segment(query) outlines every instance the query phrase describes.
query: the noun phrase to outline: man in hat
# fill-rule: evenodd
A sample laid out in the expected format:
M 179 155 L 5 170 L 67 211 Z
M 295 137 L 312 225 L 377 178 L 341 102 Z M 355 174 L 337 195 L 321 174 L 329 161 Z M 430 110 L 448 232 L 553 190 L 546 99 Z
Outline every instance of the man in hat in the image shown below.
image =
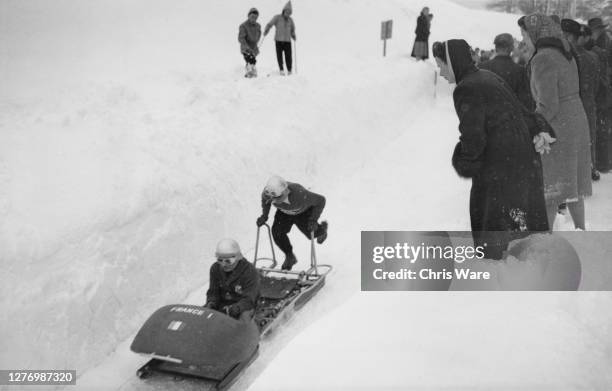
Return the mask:
M 288 182 L 278 176 L 271 176 L 261 195 L 262 214 L 256 221 L 258 227 L 266 223 L 272 204 L 277 208 L 272 227 L 272 233 L 275 244 L 285 253 L 285 259 L 281 270 L 290 270 L 297 262 L 288 234 L 294 224 L 308 239 L 313 234 L 319 244 L 323 243 L 326 239 L 328 225 L 326 221 L 318 223 L 319 218 L 325 206 L 326 201 L 324 196 L 306 190 L 301 184 Z
M 587 51 L 584 46 L 583 29 L 579 23 L 571 19 L 562 19 L 561 26 L 565 37 L 571 45 L 578 66 L 580 95 L 587 117 L 589 125 L 591 147 L 592 173 L 592 179 L 599 180 L 599 174 L 595 168 L 594 151 L 596 137 L 597 121 L 597 111 L 596 98 L 599 86 L 600 76 L 599 59 L 595 53 Z
M 207 294 L 206 307 L 223 312 L 232 317 L 247 320 L 252 318 L 260 291 L 259 275 L 255 267 L 242 256 L 238 243 L 232 239 L 223 239 L 217 243 L 215 255 L 217 260 L 210 268 L 209 288 Z
M 523 105 L 531 110 L 535 109 L 529 88 L 529 83 L 527 77 L 526 69 L 513 61 L 511 54 L 514 49 L 514 39 L 511 34 L 505 33 L 496 36 L 494 40 L 495 50 L 495 57 L 491 60 L 481 63 L 479 68 L 491 71 L 499 76 L 504 80 L 519 99 Z
M 257 21 L 259 14 L 258 10 L 255 8 L 250 8 L 248 15 L 248 19 L 239 26 L 238 40 L 240 44 L 240 49 L 246 63 L 246 70 L 245 77 L 257 77 L 256 62 L 256 57 L 259 53 L 258 43 L 261 36 L 261 26 Z
M 264 32 L 264 36 L 266 36 L 272 27 L 275 26 L 275 39 L 277 59 L 281 75 L 285 75 L 283 60 L 283 53 L 288 74 L 292 74 L 292 52 L 291 39 L 296 40 L 295 27 L 295 23 L 291 17 L 292 11 L 292 6 L 289 0 L 283 8 L 281 15 L 275 15 L 272 19 L 266 26 Z

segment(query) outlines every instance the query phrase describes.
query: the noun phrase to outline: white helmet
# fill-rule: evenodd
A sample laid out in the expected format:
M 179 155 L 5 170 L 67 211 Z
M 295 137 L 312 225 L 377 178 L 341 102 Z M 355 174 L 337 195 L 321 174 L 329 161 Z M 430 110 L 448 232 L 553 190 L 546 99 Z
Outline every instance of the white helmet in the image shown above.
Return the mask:
M 242 256 L 241 251 L 238 242 L 233 239 L 226 238 L 219 241 L 216 248 L 215 255 L 218 258 L 228 258 L 235 257 L 239 259 L 243 257 Z
M 281 196 L 288 186 L 287 182 L 281 176 L 274 176 L 270 177 L 263 191 L 268 195 L 275 198 Z

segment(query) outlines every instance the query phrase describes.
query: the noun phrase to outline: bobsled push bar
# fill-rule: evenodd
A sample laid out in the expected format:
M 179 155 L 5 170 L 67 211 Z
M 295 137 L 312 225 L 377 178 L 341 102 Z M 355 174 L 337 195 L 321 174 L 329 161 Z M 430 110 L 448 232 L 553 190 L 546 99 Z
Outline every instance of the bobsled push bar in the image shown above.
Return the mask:
M 260 328 L 260 332 L 263 337 L 275 328 L 293 312 L 298 310 L 324 286 L 326 276 L 332 269 L 332 265 L 318 264 L 316 254 L 314 233 L 311 231 L 311 258 L 310 269 L 303 271 L 295 271 L 281 270 L 274 268 L 277 264 L 270 226 L 267 224 L 263 224 L 267 231 L 271 249 L 272 258 L 258 257 L 259 251 L 260 231 L 261 227 L 258 228 L 255 248 L 254 263 L 261 276 L 260 280 L 261 290 L 255 315 L 255 321 Z M 261 267 L 257 265 L 261 261 L 271 261 L 271 267 Z
M 294 311 L 298 310 L 321 289 L 325 282 L 326 275 L 332 270 L 332 266 L 317 264 L 313 233 L 311 233 L 311 264 L 308 270 L 298 272 L 274 269 L 277 264 L 270 226 L 266 224 L 272 253 L 271 258 L 258 257 L 260 233 L 258 228 L 256 240 L 255 254 L 253 262 L 260 274 L 261 290 L 254 316 L 252 321 L 239 321 L 221 312 L 195 305 L 170 305 L 160 308 L 145 322 L 132 343 L 131 350 L 152 358 L 147 363 L 137 370 L 138 377 L 145 378 L 156 372 L 162 372 L 206 379 L 211 382 L 219 391 L 228 388 L 248 365 L 257 357 L 260 339 L 283 323 Z M 269 261 L 271 267 L 257 267 L 258 261 Z

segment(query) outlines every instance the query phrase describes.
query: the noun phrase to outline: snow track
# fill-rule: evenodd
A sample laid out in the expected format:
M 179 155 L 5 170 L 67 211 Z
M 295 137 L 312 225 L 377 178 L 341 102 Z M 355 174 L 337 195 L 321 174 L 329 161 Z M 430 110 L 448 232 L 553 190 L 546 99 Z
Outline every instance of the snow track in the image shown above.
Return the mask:
M 328 197 L 323 217 L 330 221 L 330 240 L 318 248 L 321 261 L 335 265 L 324 289 L 282 328 L 263 342 L 259 358 L 249 367 L 233 389 L 296 388 L 297 384 L 277 382 L 279 370 L 298 380 L 300 370 L 326 355 L 321 344 L 336 342 L 326 331 L 331 324 L 347 333 L 328 357 L 337 358 L 344 342 L 360 339 L 365 330 L 350 326 L 381 299 L 381 310 L 412 306 L 406 317 L 392 318 L 374 311 L 380 322 L 399 322 L 388 333 L 406 329 L 425 334 L 431 330 L 423 324 L 410 326 L 415 316 L 436 323 L 437 330 L 459 328 L 469 338 L 478 336 L 467 329 L 468 317 L 495 330 L 526 316 L 534 316 L 528 326 L 504 335 L 512 346 L 535 338 L 528 330 L 543 335 L 537 356 L 526 363 L 554 362 L 544 371 L 565 370 L 572 361 L 555 359 L 561 353 L 587 354 L 573 342 L 557 352 L 553 343 L 568 339 L 602 346 L 591 361 L 594 380 L 586 384 L 596 389 L 610 378 L 599 375 L 596 359 L 603 365 L 611 363 L 609 317 L 600 311 L 612 302 L 609 293 L 538 298 L 527 308 L 502 298 L 508 317 L 496 312 L 482 314 L 488 306 L 500 304 L 493 296 L 387 295 L 371 297 L 359 293 L 360 230 L 468 230 L 469 181 L 458 179 L 449 162 L 458 133 L 450 87 L 440 79 L 435 100 L 433 63 L 417 63 L 409 58 L 415 19 L 422 5 L 403 1 L 294 0 L 298 42 L 299 73 L 295 76 L 244 79 L 235 35 L 252 3 L 184 0 L 174 5 L 161 0 L 110 1 L 97 3 L 4 0 L 0 6 L 0 58 L 0 258 L 4 270 L 0 286 L 0 368 L 77 368 L 79 376 L 77 389 L 196 389 L 202 384 L 189 381 L 142 382 L 134 372 L 145 360 L 128 351 L 131 339 L 144 320 L 158 307 L 173 302 L 202 303 L 214 246 L 221 237 L 232 236 L 240 242 L 248 258 L 252 253 L 261 187 L 270 174 L 280 174 Z M 489 47 L 495 34 L 508 31 L 518 35 L 515 16 L 468 10 L 444 0 L 431 0 L 428 4 L 435 15 L 431 41 L 463 36 L 476 46 Z M 587 205 L 587 220 L 591 229 L 612 230 L 612 180 L 605 175 Z M 273 42 L 268 36 L 258 60 L 260 76 L 276 71 Z M 381 58 L 380 20 L 394 18 L 394 38 L 389 42 L 387 58 Z M 258 5 L 262 25 L 280 9 L 286 0 L 262 0 Z M 297 231 L 292 233 L 301 267 L 308 262 L 308 244 Z M 417 345 L 409 356 L 436 359 L 441 347 Z M 433 389 L 449 384 L 412 378 L 388 385 L 430 385 Z M 448 367 L 463 352 L 464 345 L 456 344 L 440 365 Z M 556 318 L 569 324 L 548 340 L 545 334 Z M 511 378 L 522 356 L 516 355 L 500 378 Z M 558 385 L 532 373 L 533 385 L 550 388 Z M 580 368 L 562 378 L 580 383 L 585 372 Z M 317 384 L 323 388 L 335 383 L 322 372 Z M 373 349 L 371 338 L 363 338 L 364 349 Z M 339 364 L 320 359 L 330 367 Z M 457 304 L 470 308 L 459 312 Z

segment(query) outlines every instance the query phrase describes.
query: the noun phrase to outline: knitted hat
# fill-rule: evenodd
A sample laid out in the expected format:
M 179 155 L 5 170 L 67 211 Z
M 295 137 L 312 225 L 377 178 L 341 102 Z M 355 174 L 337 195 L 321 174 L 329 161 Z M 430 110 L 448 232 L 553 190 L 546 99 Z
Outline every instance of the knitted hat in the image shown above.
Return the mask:
M 282 13 L 288 12 L 288 15 L 291 15 L 292 13 L 292 6 L 291 1 L 288 1 L 285 5 L 282 10 Z
M 248 15 L 249 17 L 252 13 L 253 14 L 259 15 L 259 14 L 258 10 L 254 7 L 249 10 Z

